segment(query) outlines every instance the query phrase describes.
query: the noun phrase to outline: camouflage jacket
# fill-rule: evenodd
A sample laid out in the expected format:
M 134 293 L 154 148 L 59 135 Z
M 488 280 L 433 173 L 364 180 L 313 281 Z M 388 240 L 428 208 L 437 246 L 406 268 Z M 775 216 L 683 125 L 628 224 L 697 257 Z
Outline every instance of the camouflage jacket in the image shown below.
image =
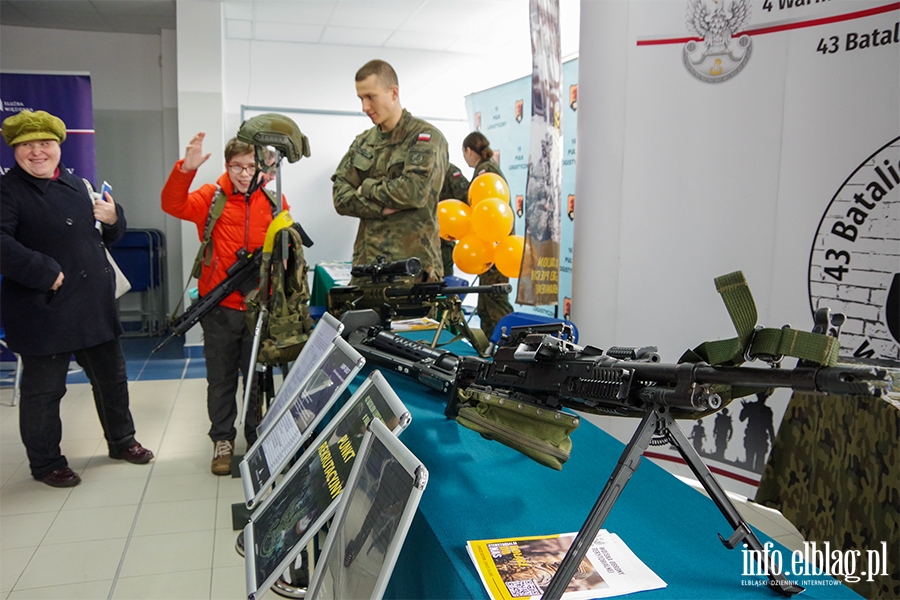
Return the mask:
M 457 199 L 468 203 L 467 197 L 468 193 L 469 182 L 460 170 L 460 169 L 451 163 L 449 163 L 440 195 L 440 200 L 451 199 Z
M 506 180 L 499 166 L 492 160 L 482 160 L 474 169 L 473 179 L 482 174 L 487 172 L 494 173 Z
M 437 219 L 437 204 L 448 164 L 448 147 L 445 138 L 437 128 L 403 110 L 402 117 L 395 128 L 384 134 L 377 125 L 357 136 L 332 177 L 334 205 L 338 214 L 360 218 L 353 254 L 353 264 L 372 264 L 382 253 L 390 262 L 415 256 L 421 260 L 423 271 L 430 268 L 434 277 L 443 277 Z M 398 209 L 398 213 L 382 216 L 382 207 Z

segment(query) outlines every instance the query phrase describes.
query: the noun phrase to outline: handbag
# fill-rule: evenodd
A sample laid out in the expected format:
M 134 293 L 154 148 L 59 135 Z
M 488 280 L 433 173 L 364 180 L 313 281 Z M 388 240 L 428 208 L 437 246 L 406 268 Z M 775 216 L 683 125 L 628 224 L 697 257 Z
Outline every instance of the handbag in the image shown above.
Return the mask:
M 107 260 L 115 275 L 115 298 L 118 299 L 130 290 L 132 286 L 127 278 L 116 263 L 108 248 L 105 248 Z M 100 195 L 95 192 L 91 183 L 83 177 L 83 181 L 92 200 L 95 204 L 100 199 Z
M 115 274 L 115 298 L 118 299 L 130 290 L 132 286 L 131 286 L 130 282 L 121 270 L 112 256 L 108 249 L 106 249 L 106 253 L 107 259 Z

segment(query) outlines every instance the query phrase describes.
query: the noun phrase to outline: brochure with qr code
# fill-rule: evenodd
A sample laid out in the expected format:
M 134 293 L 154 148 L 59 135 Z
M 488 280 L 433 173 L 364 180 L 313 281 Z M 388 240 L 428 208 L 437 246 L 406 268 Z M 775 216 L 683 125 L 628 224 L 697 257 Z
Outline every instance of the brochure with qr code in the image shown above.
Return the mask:
M 490 597 L 494 600 L 528 599 L 539 600 L 542 596 L 576 536 L 575 532 L 566 534 L 471 541 L 467 543 L 468 552 Z M 577 600 L 610 597 L 666 587 L 666 583 L 634 555 L 618 535 L 601 529 L 562 596 L 562 600 Z

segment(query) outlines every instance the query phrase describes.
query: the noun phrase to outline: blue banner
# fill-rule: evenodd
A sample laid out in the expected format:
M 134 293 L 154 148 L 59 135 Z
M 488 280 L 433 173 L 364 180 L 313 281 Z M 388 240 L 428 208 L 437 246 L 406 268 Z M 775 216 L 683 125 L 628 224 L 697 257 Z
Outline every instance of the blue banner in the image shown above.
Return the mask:
M 57 116 L 65 122 L 68 136 L 62 146 L 62 162 L 71 173 L 95 182 L 96 171 L 91 83 L 90 75 L 14 73 L 4 72 L 0 74 L 0 90 L 1 100 L 0 121 L 23 110 L 37 111 L 42 110 Z M 4 173 L 15 164 L 13 150 L 4 143 L 0 145 L 0 172 Z
M 481 131 L 487 137 L 495 154 L 494 158 L 503 170 L 509 185 L 512 203 L 516 213 L 516 232 L 525 232 L 525 200 L 531 135 L 530 118 L 532 111 L 532 84 L 530 75 L 510 82 L 466 96 L 466 106 L 471 128 Z M 556 302 L 532 307 L 513 302 L 516 311 L 566 318 L 571 315 L 573 243 L 575 196 L 575 158 L 577 123 L 577 91 L 578 59 L 563 62 L 562 77 L 561 125 L 562 141 L 562 193 L 560 213 L 557 217 L 561 234 L 559 264 L 559 290 Z M 509 281 L 516 289 L 520 281 L 513 279 Z M 518 297 L 515 289 L 513 298 Z

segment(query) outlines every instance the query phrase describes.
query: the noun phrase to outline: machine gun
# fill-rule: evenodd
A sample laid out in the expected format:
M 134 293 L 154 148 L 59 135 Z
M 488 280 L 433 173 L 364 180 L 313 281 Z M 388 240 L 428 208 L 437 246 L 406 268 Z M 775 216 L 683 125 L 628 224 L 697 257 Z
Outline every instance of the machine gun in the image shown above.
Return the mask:
M 486 336 L 479 330 L 473 330 L 468 326 L 459 296 L 467 294 L 487 294 L 508 295 L 512 289 L 509 284 L 499 284 L 480 286 L 449 286 L 445 281 L 408 283 L 395 281 L 396 277 L 419 275 L 422 268 L 417 258 L 387 264 L 381 256 L 378 261 L 372 265 L 359 265 L 352 267 L 351 274 L 355 277 L 371 276 L 372 280 L 361 285 L 335 286 L 329 291 L 327 308 L 330 313 L 339 318 L 348 311 L 370 309 L 378 312 L 383 327 L 388 330 L 393 319 L 418 318 L 440 314 L 439 326 L 431 343 L 431 348 L 436 348 L 441 332 L 447 327 L 460 337 L 466 337 L 481 356 L 487 356 L 489 345 Z
M 342 335 L 367 361 L 415 378 L 420 382 L 443 393 L 448 393 L 455 388 L 458 356 L 446 350 L 431 347 L 400 336 L 385 329 L 378 314 L 371 309 L 345 312 L 341 320 L 345 325 Z
M 235 291 L 239 291 L 245 295 L 258 286 L 258 282 L 262 257 L 262 252 L 258 249 L 252 253 L 243 248 L 237 251 L 237 260 L 226 272 L 226 277 L 208 293 L 191 304 L 180 317 L 173 320 L 170 324 L 171 333 L 152 350 L 151 354 L 157 352 L 172 339 L 185 333 L 228 296 Z
M 640 423 L 575 540 L 544 593 L 544 600 L 559 600 L 624 487 L 639 464 L 641 456 L 650 444 L 673 444 L 735 531 L 721 542 L 730 549 L 745 543 L 769 579 L 769 588 L 788 596 L 804 591 L 779 573 L 770 573 L 764 562 L 764 548 L 674 420 L 680 418 L 698 419 L 722 408 L 733 399 L 762 388 L 790 388 L 800 391 L 878 397 L 888 388 L 890 380 L 885 368 L 849 365 L 821 366 L 802 360 L 795 369 L 717 366 L 701 363 L 662 364 L 655 348 L 611 348 L 605 352 L 592 346 L 580 347 L 571 342 L 571 328 L 563 323 L 514 328 L 501 340 L 492 362 L 478 357 L 460 357 L 457 367 L 457 390 L 472 391 L 556 411 L 563 407 L 585 412 L 642 418 Z M 453 392 L 447 410 L 448 417 L 473 408 L 459 403 Z

